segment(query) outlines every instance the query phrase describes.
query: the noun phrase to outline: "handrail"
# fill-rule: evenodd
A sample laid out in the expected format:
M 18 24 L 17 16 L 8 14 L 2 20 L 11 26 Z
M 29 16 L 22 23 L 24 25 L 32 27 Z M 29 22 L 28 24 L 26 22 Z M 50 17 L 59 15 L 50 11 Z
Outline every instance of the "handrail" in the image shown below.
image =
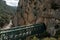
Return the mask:
M 0 39 L 3 40 L 7 39 L 7 40 L 11 39 L 9 40 L 15 40 L 16 39 L 17 40 L 17 38 L 20 38 L 18 39 L 26 37 L 30 35 L 39 34 L 45 31 L 44 26 L 43 24 L 34 24 L 32 25 L 22 27 L 18 26 L 19 27 L 15 27 L 11 29 L 0 30 Z M 16 35 L 17 37 L 15 38 Z M 12 36 L 12 37 L 11 38 L 11 36 Z M 15 37 L 13 37 L 13 36 L 14 36 Z M 8 38 L 5 38 L 6 37 Z

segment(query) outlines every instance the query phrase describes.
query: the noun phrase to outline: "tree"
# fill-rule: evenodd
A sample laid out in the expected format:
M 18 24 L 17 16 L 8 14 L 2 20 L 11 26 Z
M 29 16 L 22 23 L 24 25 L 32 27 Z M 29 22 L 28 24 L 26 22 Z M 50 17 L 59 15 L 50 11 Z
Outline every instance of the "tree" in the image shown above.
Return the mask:
M 0 27 L 3 28 L 3 26 L 7 23 L 8 24 L 11 17 L 10 15 L 4 14 L 0 14 Z

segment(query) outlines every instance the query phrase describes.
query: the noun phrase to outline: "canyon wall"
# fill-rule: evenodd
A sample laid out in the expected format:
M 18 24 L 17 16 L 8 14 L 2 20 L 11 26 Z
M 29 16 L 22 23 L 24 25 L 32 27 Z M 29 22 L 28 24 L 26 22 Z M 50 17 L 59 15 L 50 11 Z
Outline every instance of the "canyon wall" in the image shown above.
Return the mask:
M 20 25 L 18 26 L 22 25 L 35 24 L 40 23 L 44 23 L 48 26 L 52 26 L 57 24 L 57 20 L 59 23 L 60 19 L 60 15 L 59 17 L 60 13 L 59 10 L 60 12 L 60 5 L 59 0 L 19 0 L 17 11 L 16 13 L 17 25 Z

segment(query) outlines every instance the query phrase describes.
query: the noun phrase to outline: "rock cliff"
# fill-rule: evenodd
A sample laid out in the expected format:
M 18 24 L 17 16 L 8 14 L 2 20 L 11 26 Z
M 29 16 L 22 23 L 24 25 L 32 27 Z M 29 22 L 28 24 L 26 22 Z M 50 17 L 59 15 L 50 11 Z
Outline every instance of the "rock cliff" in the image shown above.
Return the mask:
M 24 25 L 33 24 L 40 23 L 44 23 L 48 26 L 53 26 L 54 23 L 54 25 L 59 22 L 60 20 L 60 0 L 19 0 L 17 11 L 16 16 L 18 26 L 19 25 Z M 58 21 L 58 22 L 57 22 L 57 21 Z

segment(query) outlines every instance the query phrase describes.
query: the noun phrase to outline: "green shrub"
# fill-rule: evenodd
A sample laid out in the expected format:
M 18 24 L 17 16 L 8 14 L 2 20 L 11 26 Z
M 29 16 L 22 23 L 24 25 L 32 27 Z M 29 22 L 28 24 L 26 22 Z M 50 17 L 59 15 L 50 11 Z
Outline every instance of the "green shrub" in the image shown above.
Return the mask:
M 52 38 L 46 37 L 48 38 L 44 38 L 41 40 L 58 40 L 56 38 L 50 37 Z
M 38 40 L 38 39 L 35 35 L 32 40 Z

